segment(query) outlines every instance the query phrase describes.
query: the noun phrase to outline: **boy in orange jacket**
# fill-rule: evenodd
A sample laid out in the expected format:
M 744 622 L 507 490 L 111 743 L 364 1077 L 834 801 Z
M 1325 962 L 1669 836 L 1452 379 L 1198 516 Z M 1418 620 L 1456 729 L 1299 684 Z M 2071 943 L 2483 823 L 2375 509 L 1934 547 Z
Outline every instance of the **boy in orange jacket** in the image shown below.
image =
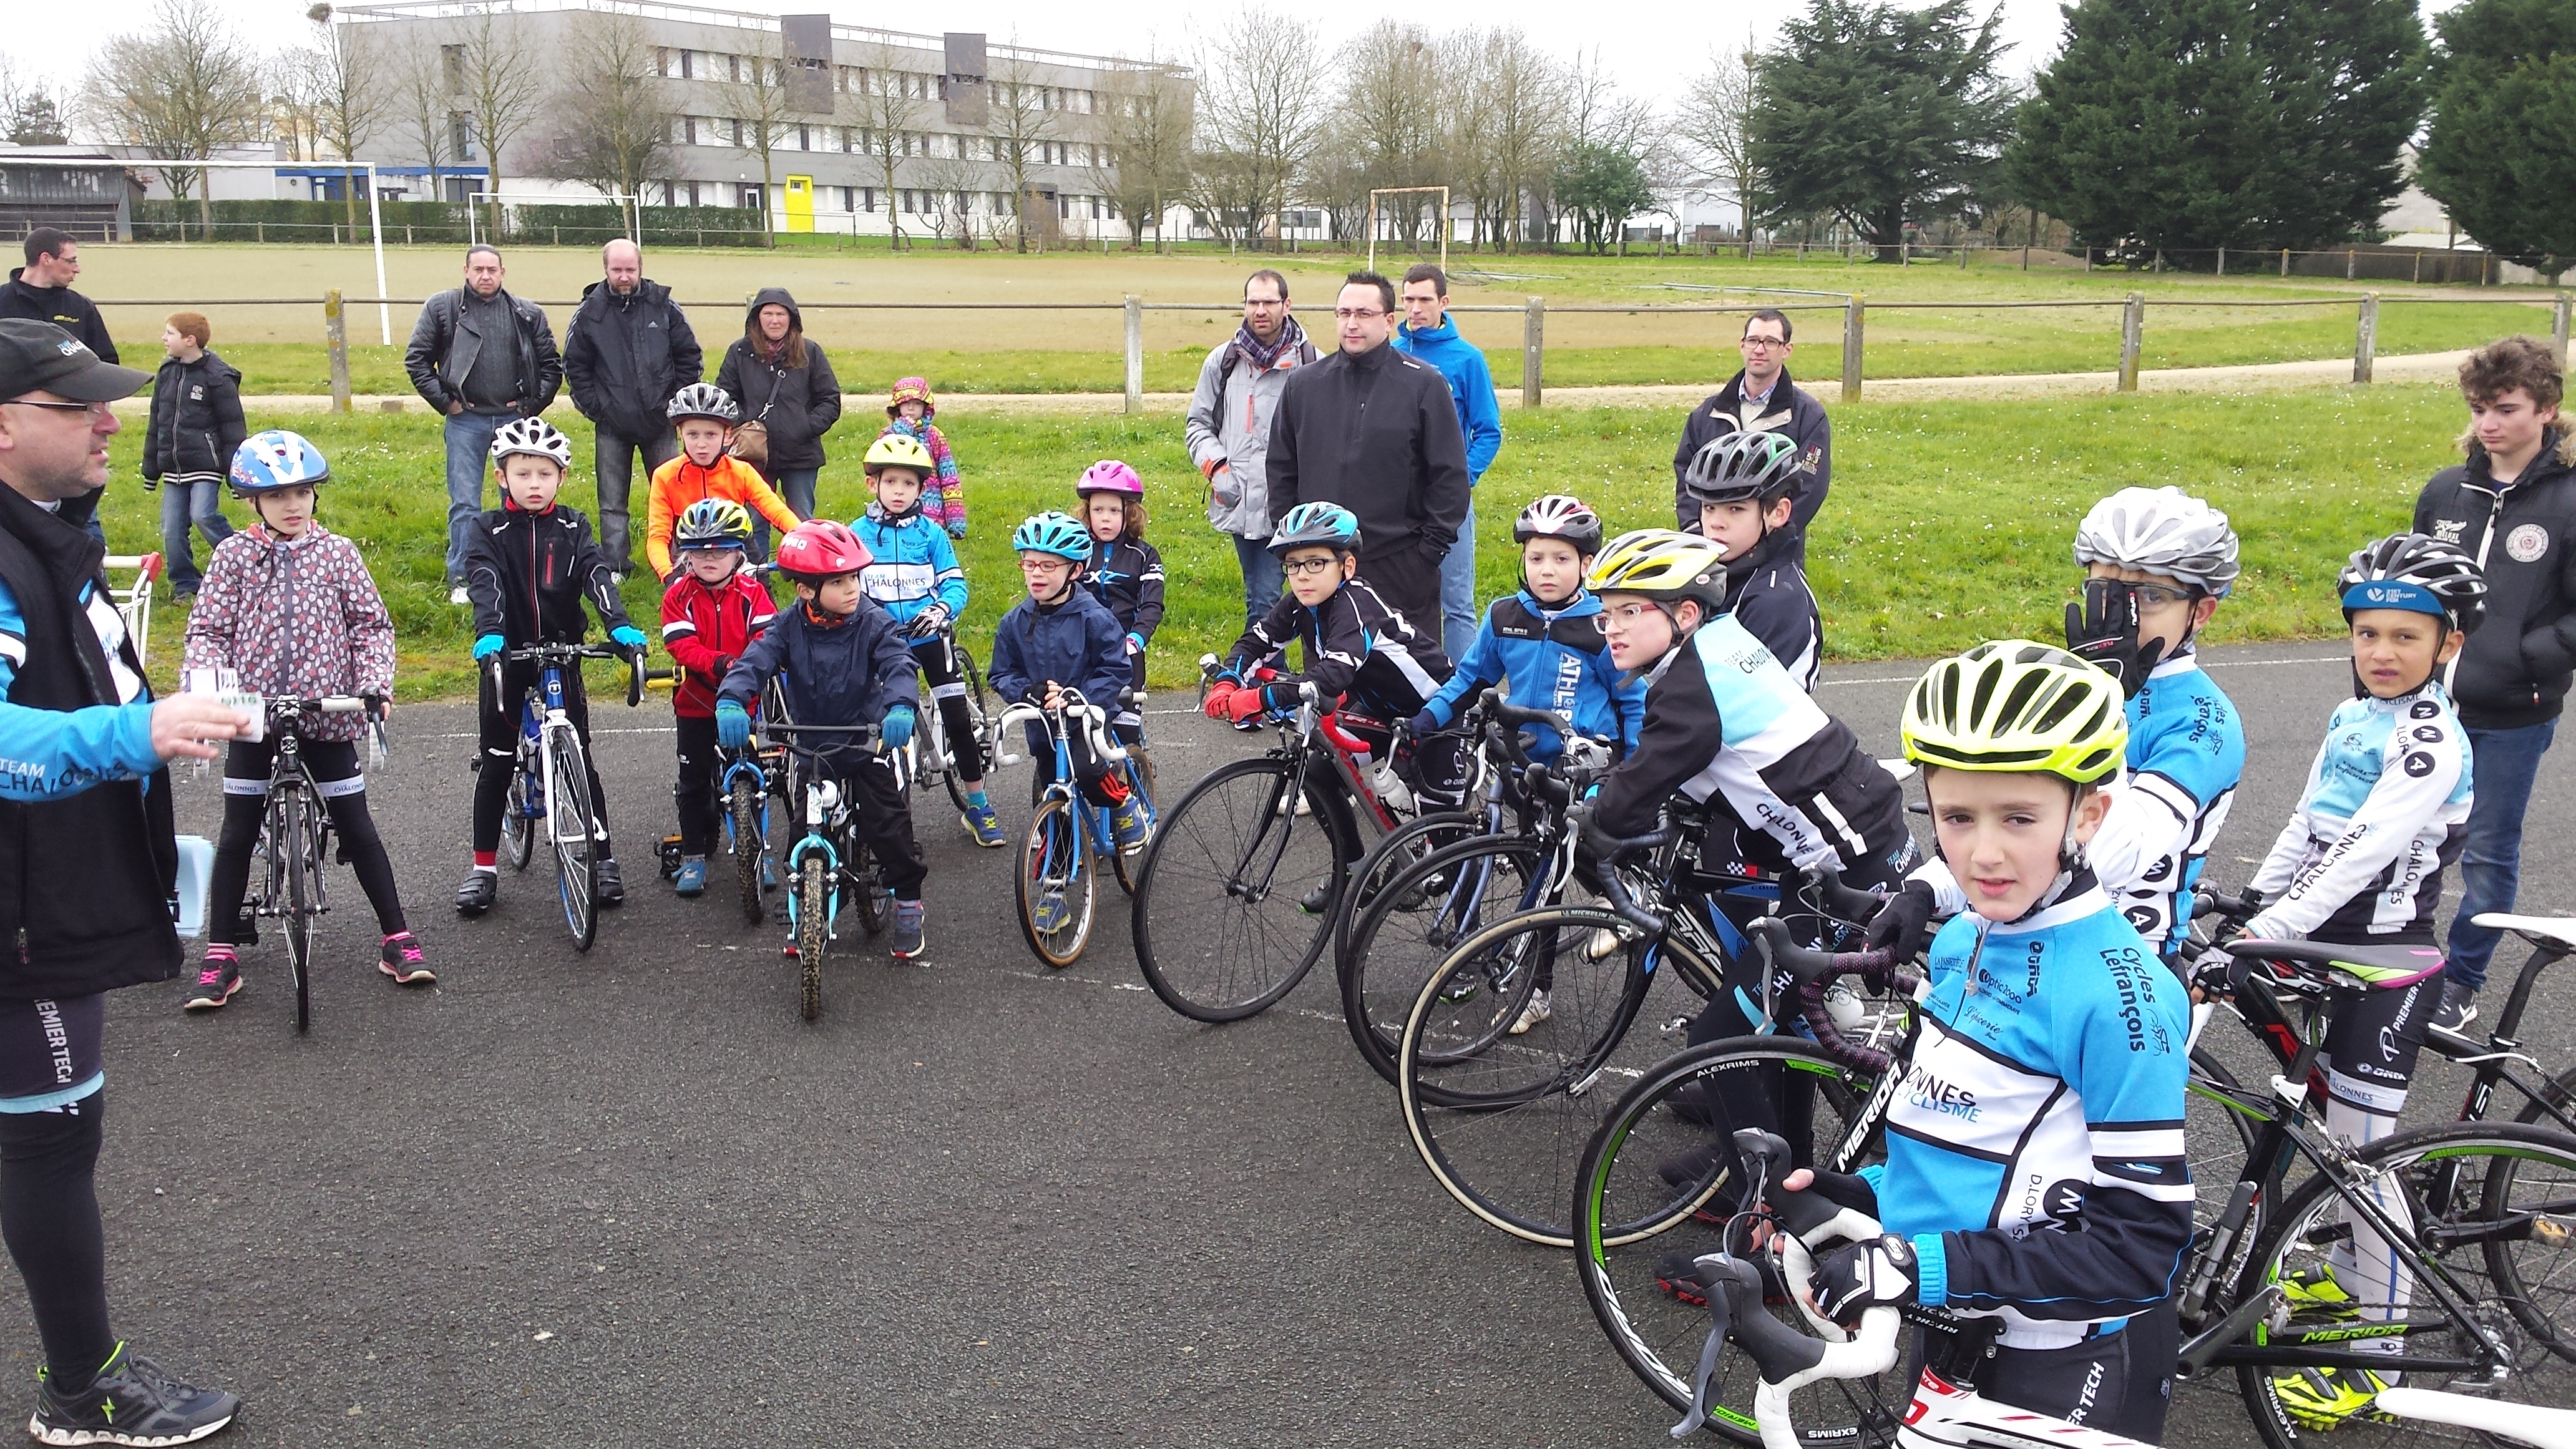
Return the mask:
M 648 498 L 646 558 L 656 577 L 666 588 L 674 581 L 673 529 L 681 513 L 691 504 L 710 497 L 744 504 L 784 532 L 802 521 L 755 469 L 728 455 L 740 409 L 731 396 L 713 384 L 697 383 L 681 389 L 668 404 L 668 414 L 676 425 L 682 452 L 652 472 Z

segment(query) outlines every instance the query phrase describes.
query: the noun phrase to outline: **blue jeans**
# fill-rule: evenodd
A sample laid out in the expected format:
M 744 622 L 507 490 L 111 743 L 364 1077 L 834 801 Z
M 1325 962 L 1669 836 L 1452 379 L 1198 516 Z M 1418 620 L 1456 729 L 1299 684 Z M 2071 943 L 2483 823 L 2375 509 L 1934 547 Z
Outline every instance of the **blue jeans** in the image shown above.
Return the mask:
M 2553 719 L 2535 725 L 2505 730 L 2468 730 L 2474 795 L 2460 864 L 2461 900 L 2449 932 L 2446 975 L 2474 990 L 2482 987 L 2501 932 L 2471 923 L 2477 913 L 2510 912 L 2515 905 L 2524 820 L 2540 762 L 2552 742 L 2557 721 Z
M 1259 620 L 1285 591 L 1284 571 L 1277 555 L 1270 551 L 1267 538 L 1254 538 L 1234 533 L 1233 540 L 1245 586 L 1246 627 Z
M 1444 651 L 1453 662 L 1461 659 L 1475 638 L 1480 624 L 1476 598 L 1475 541 L 1476 519 L 1472 501 L 1460 526 L 1455 544 L 1441 561 L 1439 577 Z
M 819 468 L 781 470 L 770 480 L 790 509 L 802 520 L 814 519 Z M 754 537 L 749 559 L 756 562 L 769 558 L 770 524 L 754 510 Z
M 191 527 L 203 534 L 211 549 L 235 532 L 219 508 L 225 484 L 212 478 L 191 482 L 165 482 L 160 486 L 161 500 L 162 553 L 174 595 L 195 594 L 203 576 L 193 557 Z
M 512 415 L 468 411 L 447 416 L 443 423 L 446 452 L 446 479 L 449 501 L 449 542 L 445 567 L 450 585 L 462 583 L 466 533 L 470 521 L 483 510 L 484 480 L 491 473 L 489 451 L 497 431 Z

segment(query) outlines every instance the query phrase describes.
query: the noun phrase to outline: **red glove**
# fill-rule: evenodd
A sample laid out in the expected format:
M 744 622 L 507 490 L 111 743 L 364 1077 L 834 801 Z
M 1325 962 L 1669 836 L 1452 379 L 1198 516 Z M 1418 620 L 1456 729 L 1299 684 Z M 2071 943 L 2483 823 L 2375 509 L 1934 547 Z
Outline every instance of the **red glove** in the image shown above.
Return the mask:
M 1241 688 L 1230 693 L 1225 700 L 1225 713 L 1237 724 L 1263 713 L 1268 708 L 1265 690 L 1258 688 Z
M 1230 699 L 1239 692 L 1239 686 L 1229 681 L 1220 680 L 1210 686 L 1203 702 L 1203 713 L 1212 720 L 1224 720 L 1228 717 Z

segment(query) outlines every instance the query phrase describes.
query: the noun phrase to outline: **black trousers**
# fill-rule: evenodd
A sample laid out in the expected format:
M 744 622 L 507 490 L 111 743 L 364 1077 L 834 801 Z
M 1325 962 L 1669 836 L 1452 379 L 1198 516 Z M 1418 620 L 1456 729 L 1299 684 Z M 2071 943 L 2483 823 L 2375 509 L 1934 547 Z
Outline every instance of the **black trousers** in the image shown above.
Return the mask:
M 1973 1377 L 1977 1392 L 1992 1402 L 2064 1419 L 2097 1430 L 2152 1444 L 2160 1442 L 2170 1404 L 2172 1375 L 2180 1344 L 2178 1319 L 2171 1301 L 2133 1317 L 2115 1334 L 2062 1348 L 2041 1350 L 1995 1346 L 1992 1358 L 1979 1366 Z
M 0 1111 L 0 1234 L 26 1285 L 51 1382 L 67 1394 L 83 1391 L 116 1349 L 105 1293 L 103 1228 L 95 1190 L 95 1168 L 102 1141 L 104 1089 L 55 1105 L 26 1109 L 97 1079 L 102 1068 L 103 998 L 96 995 L 68 1000 L 0 1000 L 0 1099 L 23 1110 Z
M 275 740 L 233 742 L 228 748 L 225 771 L 225 809 L 209 880 L 207 932 L 210 945 L 238 945 L 241 909 L 246 896 L 253 853 L 268 804 L 267 788 L 276 750 Z M 354 742 L 304 741 L 300 751 L 320 791 L 330 822 L 340 841 L 339 856 L 351 866 L 376 915 L 381 933 L 390 936 L 407 930 L 392 868 L 366 802 L 363 777 Z
M 881 866 L 886 883 L 898 901 L 917 901 L 928 870 L 914 835 L 908 806 L 896 786 L 891 769 L 863 752 L 851 751 L 830 755 L 819 766 L 811 760 L 799 760 L 791 789 L 792 809 L 800 815 L 804 807 L 804 772 L 821 768 L 838 784 L 850 806 L 854 831 Z M 795 838 L 805 833 L 801 817 L 795 824 Z
M 472 806 L 472 849 L 480 854 L 497 850 L 520 733 L 520 702 L 541 684 L 540 666 L 532 663 L 505 664 L 501 690 L 496 698 L 491 690 L 488 671 L 484 671 L 479 723 L 479 769 Z M 601 858 L 613 857 L 607 837 L 605 795 L 592 753 L 586 695 L 578 669 L 564 669 L 564 709 L 584 747 L 585 762 L 598 815 Z
M 722 774 L 725 758 L 718 742 L 714 717 L 676 715 L 678 773 L 674 793 L 684 856 L 702 857 L 711 854 L 720 833 L 722 817 Z
M 1403 545 L 1377 556 L 1362 555 L 1357 574 L 1372 586 L 1384 602 L 1401 613 L 1409 624 L 1435 641 L 1441 637 L 1439 555 L 1418 546 Z

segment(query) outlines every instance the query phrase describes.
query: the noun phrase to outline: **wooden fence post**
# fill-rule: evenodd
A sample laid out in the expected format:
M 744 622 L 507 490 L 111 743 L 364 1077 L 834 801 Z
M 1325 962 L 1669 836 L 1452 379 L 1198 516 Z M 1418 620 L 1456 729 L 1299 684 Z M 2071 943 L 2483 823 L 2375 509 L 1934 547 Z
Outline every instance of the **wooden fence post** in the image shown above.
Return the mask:
M 2364 294 L 2358 306 L 2353 372 L 2353 383 L 2368 385 L 2372 380 L 2379 306 L 2379 293 L 2372 291 Z
M 2357 248 L 2347 248 L 2347 267 L 2346 280 L 2355 280 L 2357 276 Z
M 1124 411 L 1131 416 L 1142 412 L 1143 376 L 1142 304 L 1140 295 L 1128 294 L 1124 296 Z
M 2142 293 L 2130 292 L 2124 308 L 2116 390 L 2122 392 L 2137 392 L 2139 364 L 2142 342 L 2145 299 Z
M 1524 327 L 1522 391 L 1524 407 L 1535 408 L 1541 404 L 1543 391 L 1544 303 L 1542 297 L 1532 296 L 1527 300 Z
M 2088 275 L 2093 269 L 2093 249 L 2088 245 L 2085 250 L 2084 263 L 2084 270 Z
M 2569 350 L 2572 313 L 2576 313 L 2576 296 L 2561 291 L 2554 302 L 2552 333 L 2553 349 L 2563 368 Z
M 334 287 L 326 292 L 324 303 L 326 337 L 328 348 L 332 411 L 345 414 L 352 411 L 351 386 L 342 291 Z
M 2290 273 L 2290 249 L 2284 247 L 2281 253 L 2280 276 L 2286 279 Z
M 1865 303 L 1860 295 L 1855 294 L 1847 300 L 1842 355 L 1842 401 L 1847 404 L 1860 402 L 1862 396 L 1863 358 L 1865 327 Z

